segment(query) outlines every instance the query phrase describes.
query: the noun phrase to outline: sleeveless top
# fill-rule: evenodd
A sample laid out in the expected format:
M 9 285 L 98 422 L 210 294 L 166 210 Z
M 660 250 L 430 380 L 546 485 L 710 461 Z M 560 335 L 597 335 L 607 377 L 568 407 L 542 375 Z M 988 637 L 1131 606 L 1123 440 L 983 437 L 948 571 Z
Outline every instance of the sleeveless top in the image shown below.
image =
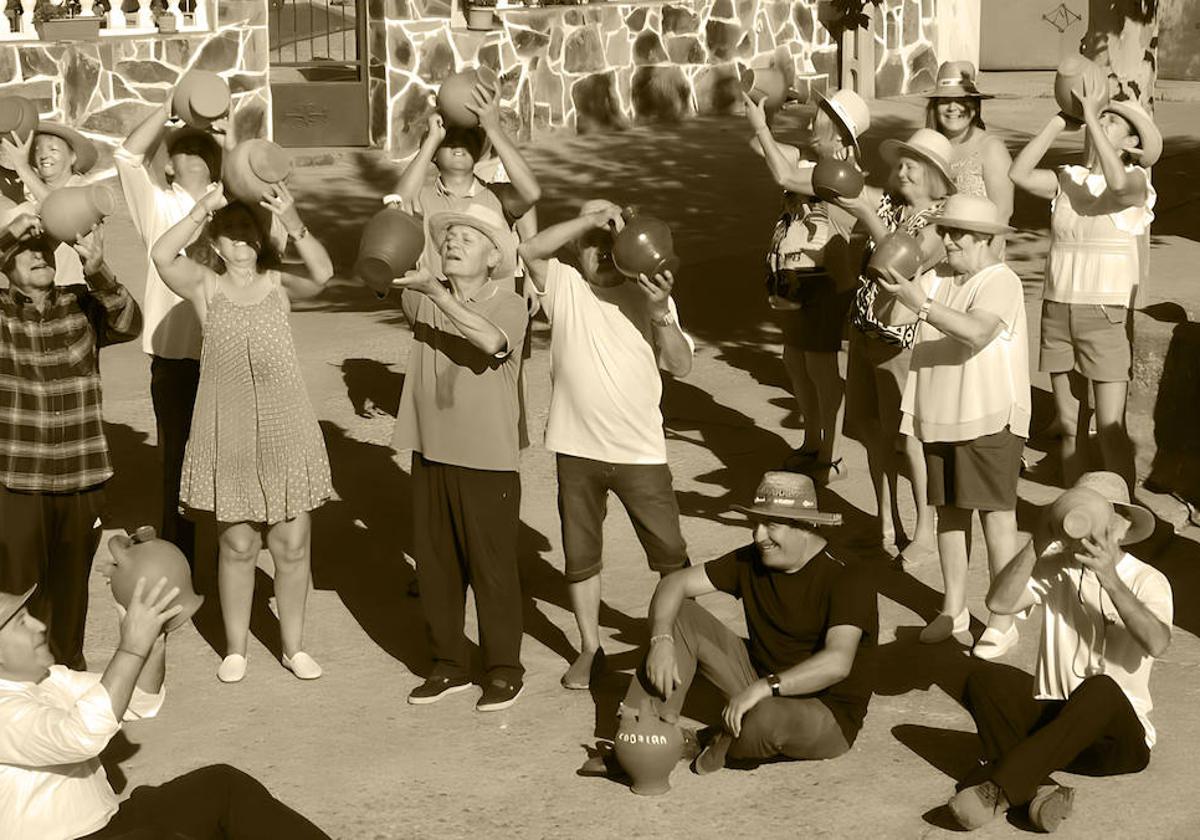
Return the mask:
M 864 258 L 858 286 L 851 310 L 851 323 L 864 334 L 890 345 L 905 348 L 912 347 L 918 324 L 914 323 L 897 326 L 885 325 L 878 320 L 874 313 L 874 304 L 880 289 L 877 282 L 866 275 L 865 269 L 876 244 L 872 242 Z M 936 201 L 925 209 L 904 217 L 905 205 L 895 203 L 891 195 L 885 192 L 881 198 L 877 214 L 889 232 L 901 230 L 919 238 L 921 230 L 929 224 L 929 218 L 941 210 L 944 201 Z
M 957 191 L 962 194 L 974 196 L 988 197 L 983 172 L 983 160 L 981 152 L 982 142 L 976 141 L 970 151 L 964 156 L 950 162 L 950 172 Z
M 227 297 L 219 282 L 210 302 L 204 328 L 199 385 L 182 472 L 179 502 L 190 508 L 214 512 L 218 521 L 274 524 L 318 507 L 332 496 L 331 474 L 323 437 L 303 381 L 288 320 L 290 305 L 276 271 L 268 272 L 271 289 L 256 303 L 238 303 Z

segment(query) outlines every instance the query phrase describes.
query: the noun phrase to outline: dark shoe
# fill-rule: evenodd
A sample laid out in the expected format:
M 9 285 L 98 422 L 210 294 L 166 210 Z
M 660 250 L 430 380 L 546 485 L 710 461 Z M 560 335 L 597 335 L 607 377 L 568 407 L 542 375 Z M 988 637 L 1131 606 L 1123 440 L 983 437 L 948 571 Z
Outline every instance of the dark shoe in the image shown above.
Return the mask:
M 848 467 L 841 458 L 831 462 L 814 462 L 807 471 L 816 485 L 823 486 L 847 477 L 849 473 Z
M 706 775 L 724 768 L 726 759 L 726 753 L 733 740 L 732 736 L 726 732 L 721 732 L 706 746 L 693 763 L 692 768 L 697 775 Z
M 493 678 L 483 687 L 483 692 L 476 705 L 477 712 L 491 712 L 504 710 L 512 706 L 523 691 L 523 683 L 519 680 L 512 682 L 499 678 Z
M 1002 789 L 994 782 L 989 780 L 957 792 L 948 802 L 948 806 L 958 822 L 964 829 L 973 830 L 982 827 L 1007 811 L 1009 803 Z
M 1057 785 L 1045 785 L 1039 787 L 1037 792 L 1029 804 L 1029 814 L 1030 820 L 1036 828 L 1048 833 L 1054 832 L 1062 821 L 1069 816 L 1073 808 L 1074 788 Z
M 682 744 L 680 760 L 689 763 L 699 757 L 703 750 L 698 732 L 696 730 L 684 727 L 679 727 L 682 735 Z
M 581 652 L 560 680 L 563 687 L 570 690 L 586 690 L 590 688 L 591 674 L 603 671 L 604 653 L 603 648 L 599 648 L 592 653 Z
M 785 458 L 782 465 L 782 469 L 786 471 L 801 472 L 805 472 L 812 468 L 819 456 L 818 451 L 808 451 L 801 449 L 797 449 Z
M 576 772 L 578 776 L 604 778 L 612 780 L 627 780 L 628 776 L 620 766 L 616 759 L 612 744 L 607 742 L 599 742 L 595 751 Z
M 469 689 L 471 685 L 470 681 L 464 678 L 456 678 L 441 676 L 433 676 L 412 690 L 408 696 L 408 704 L 425 705 L 434 703 L 446 696 Z

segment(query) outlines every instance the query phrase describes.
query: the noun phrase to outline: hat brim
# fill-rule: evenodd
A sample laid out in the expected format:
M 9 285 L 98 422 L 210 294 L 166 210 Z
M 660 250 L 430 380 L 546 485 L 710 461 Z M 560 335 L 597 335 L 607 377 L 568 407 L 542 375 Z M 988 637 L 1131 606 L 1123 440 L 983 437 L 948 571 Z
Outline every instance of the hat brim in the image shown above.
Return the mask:
M 946 163 L 922 149 L 893 138 L 889 138 L 880 144 L 880 155 L 889 166 L 894 164 L 896 160 L 902 153 L 906 153 L 930 164 L 941 175 L 949 193 L 957 192 L 957 188 Z
M 436 248 L 440 249 L 445 236 L 450 227 L 457 225 L 467 225 L 485 234 L 500 253 L 500 260 L 490 273 L 492 278 L 502 278 L 515 274 L 516 266 L 516 257 L 512 247 L 508 232 L 465 213 L 455 212 L 444 212 L 433 215 L 429 220 L 430 236 Z
M 94 143 L 86 138 L 79 132 L 63 124 L 50 122 L 42 122 L 37 127 L 36 134 L 47 134 L 58 137 L 66 141 L 74 153 L 76 158 L 73 168 L 80 174 L 85 174 L 94 167 L 98 159 L 98 153 Z
M 1113 502 L 1113 508 L 1131 523 L 1130 528 L 1120 541 L 1120 545 L 1129 545 L 1141 542 L 1153 534 L 1156 526 L 1156 519 L 1153 513 L 1140 505 L 1117 503 Z
M 841 115 L 831 106 L 830 99 L 819 90 L 813 88 L 811 95 L 817 106 L 823 110 L 850 138 L 857 158 L 862 159 L 862 153 L 858 138 L 854 133 L 853 128 L 845 122 Z
M 1140 139 L 1141 148 L 1128 151 L 1138 155 L 1141 164 L 1148 167 L 1157 162 L 1161 156 L 1163 149 L 1163 141 L 1161 132 L 1150 116 L 1143 111 L 1133 107 L 1122 101 L 1110 101 L 1102 110 L 1117 114 L 1131 123 Z
M 995 98 L 994 95 L 982 92 L 975 88 L 970 88 L 959 85 L 953 85 L 940 88 L 936 88 L 930 92 L 925 94 L 925 98 L 929 99 L 952 98 L 964 98 L 987 99 Z
M 828 526 L 842 525 L 842 514 L 825 512 L 817 510 L 781 510 L 778 506 L 762 505 L 747 506 L 734 504 L 731 509 L 755 519 L 765 519 L 781 521 L 795 521 Z
M 13 604 L 4 612 L 0 612 L 0 628 L 4 627 L 20 610 L 29 600 L 36 589 L 38 585 L 34 584 L 20 596 L 17 601 Z
M 978 220 L 964 219 L 945 216 L 934 215 L 929 217 L 928 224 L 938 227 L 942 227 L 992 235 L 1014 233 L 1016 228 L 1003 224 Z

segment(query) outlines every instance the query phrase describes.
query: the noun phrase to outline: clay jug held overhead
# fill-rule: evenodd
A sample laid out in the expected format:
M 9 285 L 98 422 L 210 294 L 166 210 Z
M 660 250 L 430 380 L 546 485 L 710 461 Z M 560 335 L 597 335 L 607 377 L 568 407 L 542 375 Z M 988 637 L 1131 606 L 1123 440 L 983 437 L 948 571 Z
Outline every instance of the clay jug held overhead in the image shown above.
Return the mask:
M 112 192 L 107 186 L 95 184 L 81 187 L 64 187 L 53 191 L 42 201 L 39 213 L 44 229 L 52 237 L 65 243 L 74 243 L 78 236 L 85 235 L 97 224 L 113 212 L 115 202 Z
M 6 136 L 11 132 L 19 141 L 24 141 L 36 130 L 39 120 L 39 115 L 37 107 L 32 101 L 20 96 L 7 96 L 0 99 L 0 136 Z
M 181 78 L 175 89 L 173 99 L 173 106 L 175 114 L 188 124 L 196 128 L 205 129 L 211 126 L 214 121 L 226 115 L 230 107 L 230 90 L 224 80 L 216 74 L 209 71 L 199 70 L 191 70 Z
M 122 606 L 128 608 L 138 579 L 144 577 L 146 593 L 162 578 L 168 579 L 164 591 L 178 586 L 180 591 L 171 605 L 182 605 L 182 611 L 167 622 L 163 630 L 170 632 L 187 622 L 203 603 L 204 597 L 193 592 L 191 570 L 183 553 L 170 542 L 157 538 L 153 526 L 142 526 L 131 536 L 119 534 L 112 537 L 108 544 L 113 560 L 111 568 L 107 572 L 114 597 Z
M 489 67 L 482 66 L 478 68 L 464 70 L 448 76 L 441 84 L 436 96 L 436 106 L 447 127 L 473 128 L 479 125 L 478 116 L 465 106 L 474 101 L 474 91 L 477 85 L 481 84 L 494 89 L 497 81 L 495 74 Z
M 864 186 L 864 175 L 851 161 L 830 157 L 823 157 L 814 167 L 811 175 L 814 191 L 817 197 L 827 201 L 834 201 L 840 198 L 847 199 L 854 199 L 861 193 Z
M 424 249 L 425 241 L 423 224 L 398 205 L 391 205 L 376 213 L 368 222 L 363 231 L 354 271 L 370 289 L 383 296 L 391 286 L 392 280 L 403 275 L 414 268 Z
M 867 276 L 875 280 L 886 279 L 891 282 L 884 270 L 891 268 L 903 277 L 912 278 L 919 272 L 922 262 L 920 242 L 913 236 L 903 231 L 894 231 L 883 239 L 876 247 L 870 258 L 867 268 Z
M 772 114 L 782 108 L 787 98 L 787 82 L 782 72 L 772 66 L 764 68 L 753 68 L 748 71 L 748 78 L 743 81 L 743 86 L 748 87 L 747 94 L 756 104 L 765 100 L 765 109 L 768 115 Z
M 223 179 L 226 189 L 232 198 L 255 207 L 271 185 L 285 180 L 291 172 L 292 162 L 287 152 L 273 142 L 260 138 L 253 138 L 238 143 L 224 158 Z
M 637 709 L 622 703 L 619 710 L 620 720 L 614 744 L 614 752 L 620 766 L 632 779 L 632 791 L 640 795 L 660 795 L 670 790 L 670 774 L 682 756 L 683 736 L 678 726 L 667 722 L 660 717 L 651 699 L 647 694 Z
M 643 273 L 648 277 L 667 271 L 675 271 L 680 261 L 674 251 L 671 230 L 666 223 L 654 217 L 642 214 L 635 207 L 626 207 L 622 213 L 625 223 L 621 231 L 613 238 L 612 257 L 615 266 L 625 277 L 634 278 Z
M 1114 513 L 1113 504 L 1098 493 L 1088 488 L 1072 488 L 1062 493 L 1050 506 L 1048 512 L 1048 521 L 1056 536 L 1069 538 L 1075 540 L 1103 538 Z
M 1082 105 L 1079 98 L 1085 77 L 1093 88 L 1103 91 L 1103 99 L 1101 105 L 1107 104 L 1109 97 L 1108 79 L 1104 70 L 1094 62 L 1082 55 L 1069 55 L 1058 67 L 1054 84 L 1054 94 L 1058 105 L 1065 114 L 1077 120 L 1083 120 Z

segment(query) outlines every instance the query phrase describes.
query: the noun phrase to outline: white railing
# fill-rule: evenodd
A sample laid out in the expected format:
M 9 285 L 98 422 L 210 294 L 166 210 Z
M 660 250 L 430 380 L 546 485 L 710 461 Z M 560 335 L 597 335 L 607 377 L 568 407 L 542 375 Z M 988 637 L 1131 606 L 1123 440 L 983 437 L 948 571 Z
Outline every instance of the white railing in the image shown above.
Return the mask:
M 122 0 L 112 0 L 113 9 L 105 14 L 98 14 L 95 8 L 96 0 L 79 0 L 81 9 L 78 17 L 104 17 L 104 22 L 98 35 L 103 38 L 155 35 L 160 33 L 152 7 L 152 0 L 138 0 L 139 7 L 136 12 L 126 13 L 121 11 Z M 27 0 L 21 5 L 13 0 L 0 0 L 0 42 L 41 42 L 34 21 L 35 0 Z M 215 19 L 215 0 L 194 0 L 193 11 L 183 12 L 180 7 L 181 0 L 168 0 L 165 15 L 175 18 L 176 31 L 181 33 L 206 32 L 212 30 L 211 21 Z M 13 23 L 6 13 L 11 2 L 12 6 L 23 5 L 22 15 Z M 173 33 L 161 32 L 165 37 Z

